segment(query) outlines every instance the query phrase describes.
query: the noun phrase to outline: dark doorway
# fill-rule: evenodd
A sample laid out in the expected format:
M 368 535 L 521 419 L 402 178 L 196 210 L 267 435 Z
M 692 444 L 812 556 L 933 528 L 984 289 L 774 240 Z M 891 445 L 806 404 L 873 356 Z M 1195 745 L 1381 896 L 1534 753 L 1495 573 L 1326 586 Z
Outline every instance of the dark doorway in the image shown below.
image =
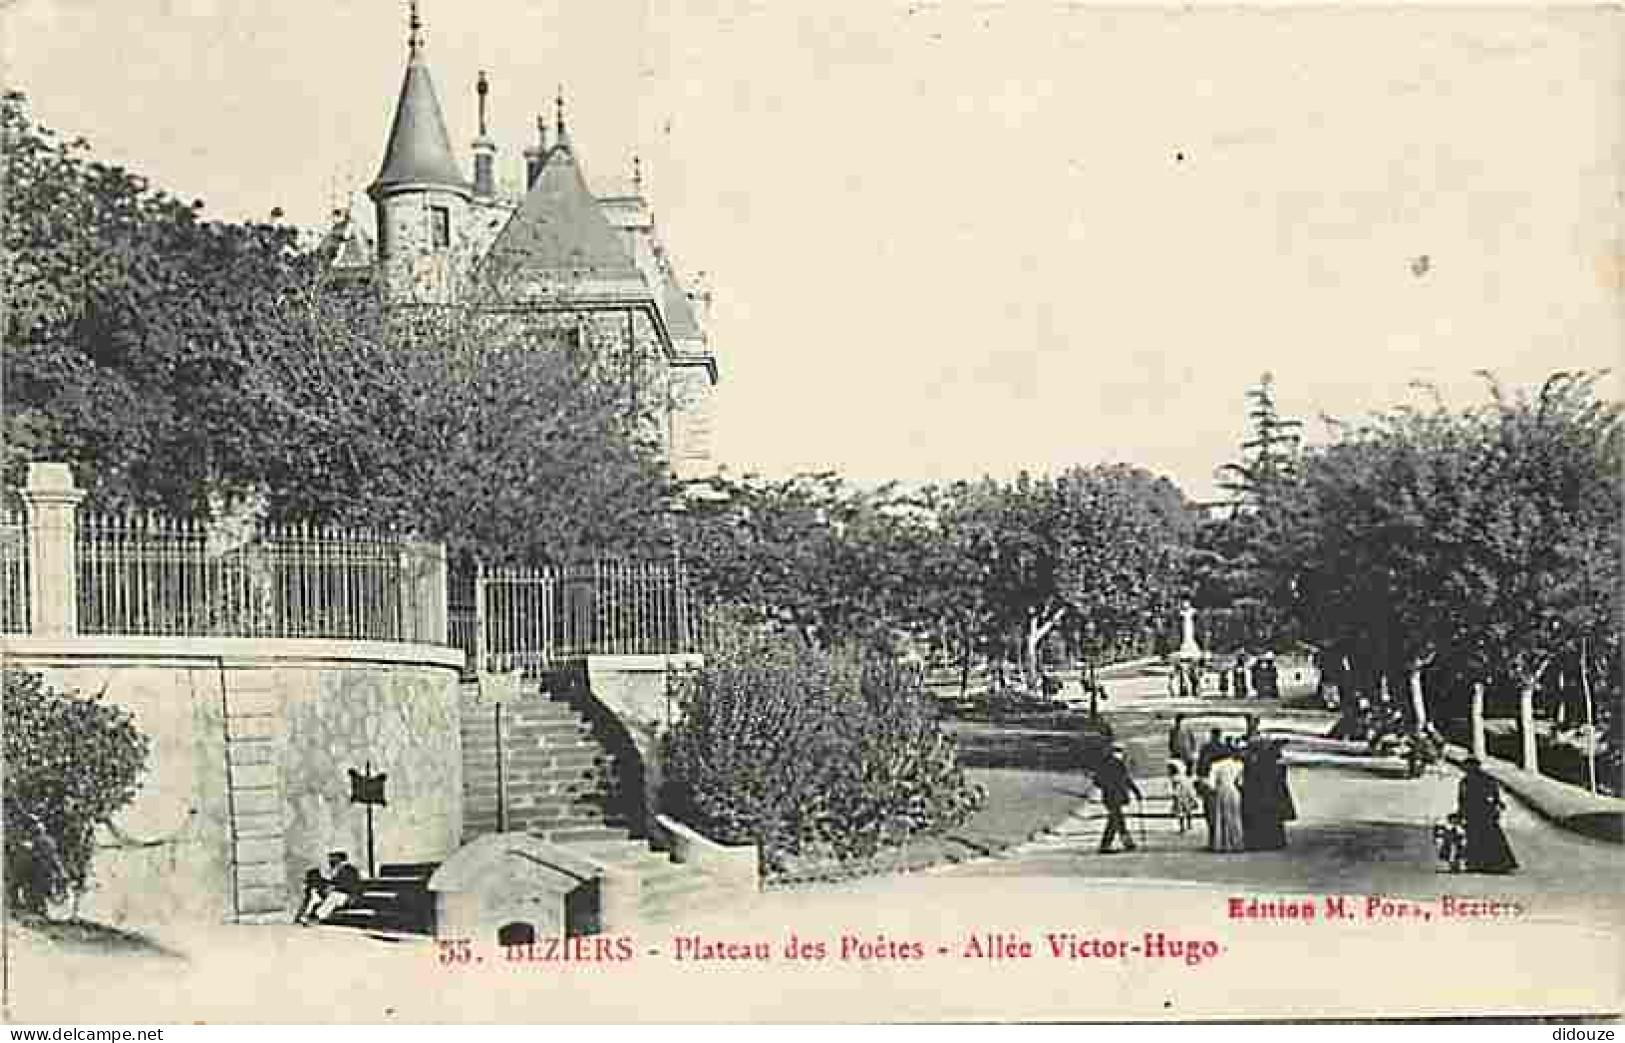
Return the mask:
M 533 925 L 523 922 L 511 922 L 499 928 L 497 935 L 498 945 L 503 947 L 535 944 L 536 939 L 536 932 Z

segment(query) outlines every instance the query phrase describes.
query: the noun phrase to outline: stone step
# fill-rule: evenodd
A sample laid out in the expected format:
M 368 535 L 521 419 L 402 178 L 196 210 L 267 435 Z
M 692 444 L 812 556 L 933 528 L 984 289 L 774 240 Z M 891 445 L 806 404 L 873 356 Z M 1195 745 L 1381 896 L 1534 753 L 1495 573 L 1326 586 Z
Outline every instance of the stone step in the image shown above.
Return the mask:
M 355 925 L 335 925 L 319 923 L 312 923 L 307 926 L 313 930 L 322 930 L 352 934 L 357 930 L 361 930 L 371 937 L 398 943 L 415 943 L 425 945 L 432 943 L 433 933 L 422 930 L 396 930 L 370 923 Z M 287 922 L 285 917 L 282 922 Z
M 512 751 L 504 760 L 505 770 L 511 769 L 515 771 L 530 769 L 605 767 L 609 759 L 608 755 L 594 745 L 585 743 L 553 746 Z M 491 766 L 494 772 L 494 761 Z
M 405 911 L 376 909 L 358 905 L 351 905 L 337 911 L 325 921 L 325 925 L 415 934 L 428 934 L 431 930 L 431 923 L 428 917 Z
M 639 861 L 632 864 L 631 868 L 637 873 L 641 890 L 646 895 L 669 889 L 683 890 L 690 883 L 696 882 L 701 886 L 707 885 L 710 879 L 704 872 L 692 866 L 668 861 L 657 863 Z
M 544 723 L 529 726 L 525 733 L 548 738 L 578 736 L 591 736 L 593 732 L 591 725 L 581 719 L 567 720 L 549 720 Z
M 441 863 L 437 861 L 410 863 L 385 863 L 379 866 L 379 878 L 420 878 L 426 881 L 439 867 Z
M 630 829 L 615 827 L 591 828 L 533 831 L 537 835 L 550 842 L 564 844 L 586 841 L 614 840 L 631 839 Z
M 567 800 L 580 801 L 585 799 L 585 794 L 600 792 L 608 780 L 603 774 L 577 769 L 536 772 L 524 775 L 510 775 L 506 780 L 507 794 L 510 801 L 518 797 L 529 796 L 536 804 Z M 483 782 L 483 786 L 494 798 L 495 786 L 494 780 Z M 476 792 L 480 784 L 476 782 Z
M 595 819 L 580 819 L 563 821 L 531 818 L 522 814 L 516 814 L 510 818 L 510 828 L 540 837 L 553 838 L 566 835 L 583 836 L 593 831 L 609 831 L 612 836 L 629 836 L 630 832 L 625 821 L 616 821 L 603 818 Z
M 377 904 L 382 902 L 413 901 L 420 900 L 429 893 L 427 878 L 407 880 L 372 880 L 364 881 L 361 895 L 368 899 L 370 904 Z
M 526 702 L 511 713 L 504 713 L 504 731 L 516 730 L 541 721 L 565 720 L 584 723 L 584 717 L 570 704 L 554 700 L 532 700 Z
M 506 799 L 511 807 L 520 802 L 533 806 L 548 806 L 571 803 L 601 805 L 614 798 L 610 797 L 599 798 L 590 795 L 602 791 L 597 787 L 603 780 L 570 775 L 554 777 L 511 777 L 507 780 Z M 464 790 L 495 802 L 496 786 L 487 781 Z
M 666 875 L 641 881 L 639 907 L 660 906 L 669 907 L 679 905 L 689 898 L 714 889 L 714 881 L 700 872 L 691 869 L 686 872 Z
M 592 744 L 581 743 L 561 746 L 515 751 L 505 760 L 505 764 L 519 771 L 527 767 L 534 769 L 563 768 L 584 768 L 602 766 L 608 755 Z
M 620 827 L 626 825 L 624 817 L 614 816 L 602 808 L 587 812 L 564 814 L 531 808 L 518 807 L 510 809 L 512 817 L 526 819 L 529 829 L 543 828 L 551 830 L 597 828 L 608 826 Z
M 650 850 L 646 841 L 637 839 L 617 839 L 604 841 L 579 842 L 573 846 L 582 851 L 587 856 L 617 863 L 625 863 L 643 859 L 644 857 L 657 854 Z M 664 861 L 666 856 L 660 856 Z
M 504 775 L 511 779 L 526 772 L 533 777 L 550 773 L 571 773 L 579 777 L 595 773 L 603 774 L 610 766 L 601 762 L 601 756 L 586 751 L 572 752 L 555 756 L 550 752 L 544 753 L 540 751 L 533 754 L 522 754 L 509 758 L 505 763 Z M 476 778 L 486 777 L 486 773 L 482 772 Z M 494 778 L 494 770 L 490 775 Z

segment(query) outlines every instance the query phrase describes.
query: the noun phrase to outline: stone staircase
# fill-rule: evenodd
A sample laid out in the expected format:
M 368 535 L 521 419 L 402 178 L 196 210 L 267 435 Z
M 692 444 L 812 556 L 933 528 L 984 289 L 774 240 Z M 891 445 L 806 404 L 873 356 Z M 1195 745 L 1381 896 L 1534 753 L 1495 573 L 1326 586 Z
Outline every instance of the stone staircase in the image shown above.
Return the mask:
M 636 921 L 639 927 L 666 925 L 740 900 L 739 888 L 695 865 L 680 863 L 648 840 L 635 838 L 625 802 L 642 782 L 621 777 L 619 757 L 604 722 L 594 720 L 564 698 L 527 681 L 503 692 L 500 698 L 483 698 L 477 683 L 465 683 L 461 692 L 464 771 L 464 844 L 492 832 L 523 833 L 565 849 L 636 883 Z M 329 919 L 329 925 L 393 936 L 425 936 L 435 933 L 435 896 L 427 887 L 439 863 L 381 865 L 378 877 L 364 880 L 362 896 Z
M 739 900 L 739 895 L 708 872 L 695 866 L 677 863 L 667 854 L 642 841 L 629 840 L 614 842 L 600 842 L 577 845 L 584 855 L 636 875 L 638 887 L 637 919 L 642 927 L 673 925 L 697 914 L 731 905 Z
M 364 929 L 372 932 L 409 935 L 429 935 L 433 933 L 434 903 L 427 884 L 439 862 L 387 864 L 380 866 L 378 876 L 364 880 L 362 894 L 327 920 L 327 925 Z
M 520 688 L 518 697 L 498 703 L 482 703 L 476 685 L 463 686 L 464 842 L 489 832 L 523 831 L 554 843 L 630 840 L 632 836 L 616 757 L 595 724 L 569 703 L 531 685 Z M 500 765 L 497 735 L 501 736 Z

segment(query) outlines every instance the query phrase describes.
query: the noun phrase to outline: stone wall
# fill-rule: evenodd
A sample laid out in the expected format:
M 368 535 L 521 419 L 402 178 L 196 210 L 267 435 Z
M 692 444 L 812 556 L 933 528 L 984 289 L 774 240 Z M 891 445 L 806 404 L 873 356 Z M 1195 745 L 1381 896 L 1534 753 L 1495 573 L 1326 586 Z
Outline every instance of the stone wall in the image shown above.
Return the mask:
M 348 803 L 348 769 L 366 765 L 388 774 L 388 805 L 375 813 L 378 861 L 434 861 L 453 851 L 459 841 L 462 791 L 456 689 L 461 652 L 435 646 L 341 641 L 80 637 L 7 639 L 7 665 L 39 671 L 52 686 L 96 693 L 129 710 L 152 743 L 146 773 L 136 799 L 100 837 L 92 890 L 80 904 L 80 914 L 109 923 L 137 926 L 177 920 L 224 920 L 287 917 L 298 900 L 302 874 L 332 848 L 346 848 L 365 870 L 365 813 Z

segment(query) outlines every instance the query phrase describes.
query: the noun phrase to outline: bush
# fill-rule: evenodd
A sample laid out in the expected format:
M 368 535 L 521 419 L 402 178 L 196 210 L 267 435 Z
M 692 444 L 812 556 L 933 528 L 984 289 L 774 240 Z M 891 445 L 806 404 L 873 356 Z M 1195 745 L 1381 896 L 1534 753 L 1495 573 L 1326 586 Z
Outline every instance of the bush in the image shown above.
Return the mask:
M 82 894 L 89 882 L 96 824 L 107 820 L 134 798 L 146 760 L 149 742 L 135 727 L 127 710 L 102 702 L 102 694 L 88 698 L 47 688 L 39 674 L 8 668 L 4 672 L 5 839 L 6 874 L 13 908 L 43 915 L 49 903 Z
M 934 708 L 916 673 L 882 657 L 853 651 L 825 652 L 794 636 L 737 628 L 715 642 L 702 669 L 674 679 L 683 714 L 665 744 L 663 802 L 669 812 L 723 842 L 760 844 L 768 873 L 783 869 L 789 858 L 806 855 L 860 858 L 916 833 L 943 830 L 963 820 L 977 805 L 978 793 L 964 778 L 953 739 L 939 729 Z

